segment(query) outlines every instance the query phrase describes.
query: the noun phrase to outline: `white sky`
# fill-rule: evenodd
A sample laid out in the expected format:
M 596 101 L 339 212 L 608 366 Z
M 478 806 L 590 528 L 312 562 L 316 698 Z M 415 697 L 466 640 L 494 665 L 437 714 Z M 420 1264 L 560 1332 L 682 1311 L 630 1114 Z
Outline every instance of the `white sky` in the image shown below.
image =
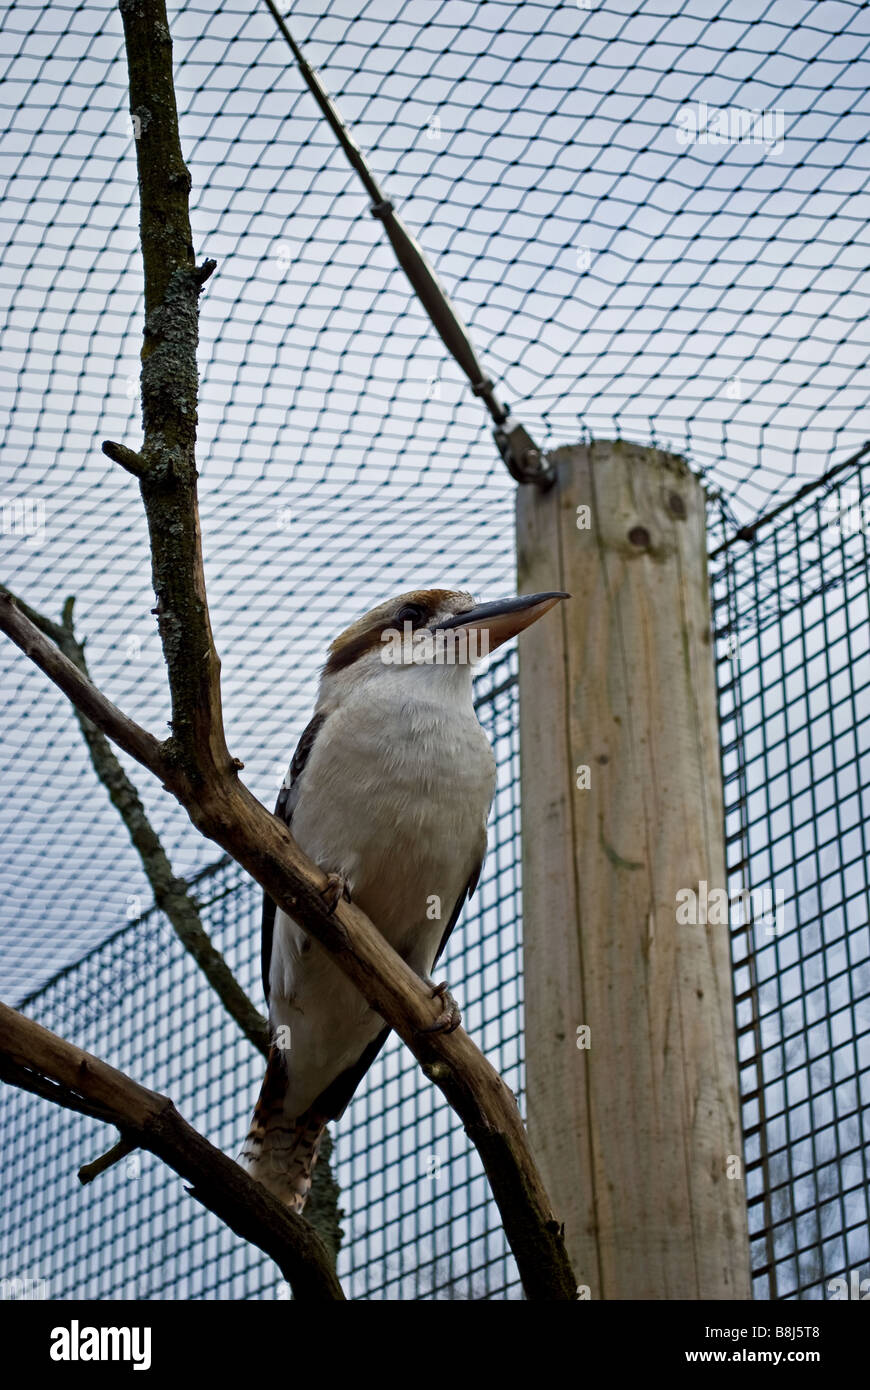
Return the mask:
M 305 0 L 289 19 L 395 204 L 432 259 L 501 394 L 545 446 L 616 434 L 685 451 L 745 520 L 856 449 L 867 435 L 866 330 L 868 7 L 855 3 L 687 3 L 679 13 L 660 3 L 387 4 Z M 253 789 L 267 800 L 306 720 L 326 642 L 351 618 L 388 594 L 425 582 L 469 587 L 489 597 L 513 590 L 513 485 L 495 454 L 480 407 L 412 298 L 383 235 L 264 9 L 232 0 L 171 9 L 184 149 L 192 171 L 195 244 L 219 263 L 202 302 L 200 445 L 204 539 L 230 735 Z M 133 140 L 127 122 L 120 21 L 111 4 L 11 4 L 4 13 L 2 176 L 4 322 L 0 336 L 0 498 L 44 505 L 42 535 L 0 535 L 3 579 L 53 616 L 73 591 L 94 675 L 117 702 L 159 733 L 167 712 L 137 487 L 99 453 L 102 438 L 139 442 L 135 380 L 141 321 Z M 131 898 L 149 899 L 136 858 L 90 767 L 65 702 L 6 642 L 0 648 L 2 687 L 4 995 L 17 999 L 123 921 Z M 677 144 L 677 111 L 697 104 L 783 111 L 784 146 Z M 216 857 L 138 772 L 136 780 L 182 874 Z

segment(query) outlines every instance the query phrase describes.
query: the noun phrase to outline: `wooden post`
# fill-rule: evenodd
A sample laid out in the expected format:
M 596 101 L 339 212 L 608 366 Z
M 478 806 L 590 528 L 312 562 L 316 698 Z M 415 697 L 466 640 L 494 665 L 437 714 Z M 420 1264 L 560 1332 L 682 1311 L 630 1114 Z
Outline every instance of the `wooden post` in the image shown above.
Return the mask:
M 521 486 L 518 496 L 519 593 L 561 589 L 573 594 L 553 620 L 534 625 L 523 637 L 520 659 L 521 754 L 528 1114 L 531 1142 L 585 1296 L 610 1299 L 746 1299 L 751 1296 L 727 917 L 708 922 L 703 893 L 726 888 L 716 705 L 706 558 L 705 500 L 702 487 L 681 458 L 619 441 L 560 449 L 553 457 L 559 480 L 549 493 Z

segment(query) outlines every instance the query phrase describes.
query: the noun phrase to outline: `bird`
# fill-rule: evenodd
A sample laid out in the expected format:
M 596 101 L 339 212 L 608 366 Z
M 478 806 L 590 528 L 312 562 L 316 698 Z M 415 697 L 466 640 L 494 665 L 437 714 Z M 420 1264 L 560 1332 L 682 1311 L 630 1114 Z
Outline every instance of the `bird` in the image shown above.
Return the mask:
M 568 594 L 553 591 L 478 604 L 469 592 L 435 588 L 408 591 L 371 609 L 339 635 L 328 648 L 313 716 L 303 731 L 278 796 L 275 813 L 290 828 L 299 846 L 328 875 L 323 897 L 332 912 L 343 897 L 354 901 L 442 1004 L 437 1020 L 422 1032 L 453 1031 L 462 1019 L 446 984 L 436 985 L 430 975 L 480 877 L 496 780 L 496 760 L 473 706 L 473 672 L 484 657 L 539 619 Z M 303 1211 L 325 1126 L 341 1116 L 391 1031 L 320 944 L 264 893 L 261 944 L 262 983 L 268 1004 L 271 1044 L 263 1083 L 239 1162 L 293 1212 Z

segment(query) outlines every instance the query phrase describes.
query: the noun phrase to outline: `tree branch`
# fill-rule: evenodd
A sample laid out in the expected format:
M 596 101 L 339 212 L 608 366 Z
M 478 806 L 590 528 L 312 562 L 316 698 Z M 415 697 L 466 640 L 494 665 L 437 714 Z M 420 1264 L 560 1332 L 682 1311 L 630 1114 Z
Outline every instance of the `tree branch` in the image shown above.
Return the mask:
M 291 1212 L 239 1166 L 213 1146 L 185 1121 L 168 1098 L 145 1088 L 126 1075 L 47 1030 L 4 1004 L 0 1004 L 0 1077 L 73 1110 L 111 1122 L 121 1131 L 122 1141 L 152 1151 L 192 1185 L 192 1195 L 243 1238 L 256 1244 L 277 1263 L 298 1301 L 342 1301 L 344 1296 L 321 1239 L 304 1219 Z
M 529 1298 L 574 1300 L 577 1288 L 562 1241 L 560 1224 L 553 1214 L 532 1157 L 515 1097 L 461 1027 L 450 1035 L 419 1033 L 440 1012 L 428 989 L 355 904 L 341 901 L 333 912 L 323 898 L 328 876 L 303 854 L 283 822 L 266 810 L 239 780 L 234 767 L 218 773 L 203 755 L 204 774 L 195 790 L 188 785 L 181 761 L 166 768 L 161 745 L 139 750 L 155 759 L 149 769 L 161 776 L 200 831 L 224 848 L 265 888 L 277 905 L 305 927 L 356 985 L 365 1000 L 397 1031 L 462 1119 L 484 1165 Z M 91 719 L 112 737 L 125 717 L 65 658 L 56 653 L 87 687 L 86 703 Z M 41 642 L 58 651 L 16 606 L 0 604 L 0 629 L 5 629 L 8 611 L 14 612 L 17 632 L 24 626 L 26 644 L 35 651 Z M 57 666 L 47 659 L 39 663 L 50 675 Z M 196 756 L 196 745 L 183 761 Z
M 162 744 L 112 704 L 53 642 L 45 636 L 27 615 L 7 588 L 0 584 L 0 628 L 68 697 L 75 706 L 108 734 L 116 744 L 150 770 L 163 782 L 169 742 Z
M 270 1039 L 268 1024 L 238 983 L 220 951 L 215 947 L 203 925 L 197 904 L 184 881 L 176 877 L 158 836 L 148 818 L 136 788 L 126 773 L 105 734 L 74 704 L 74 711 L 96 772 L 121 818 L 139 855 L 157 906 L 166 915 L 183 946 L 192 956 L 228 1012 L 248 1039 L 264 1057 L 268 1056 Z M 60 625 L 49 619 L 16 596 L 5 590 L 21 613 L 57 645 L 63 654 L 90 680 L 83 644 L 76 638 L 73 623 L 74 598 L 67 598 Z
M 140 455 L 123 445 L 109 441 L 105 441 L 102 446 L 103 452 L 113 461 L 119 464 L 135 477 L 142 478 L 147 472 L 147 465 Z
M 120 0 L 129 75 L 130 110 L 134 120 L 140 201 L 140 236 L 144 266 L 145 318 L 141 379 L 144 440 L 138 453 L 142 468 L 139 481 L 149 527 L 159 629 L 168 671 L 172 709 L 173 755 L 193 789 L 208 772 L 225 772 L 231 763 L 223 732 L 218 658 L 209 622 L 196 500 L 196 465 L 198 297 L 214 263 L 196 267 L 188 207 L 191 179 L 181 151 L 172 66 L 172 47 L 164 0 Z
M 77 1174 L 81 1185 L 87 1185 L 116 1163 L 121 1161 L 135 1151 L 135 1145 L 131 1140 L 122 1138 L 96 1159 L 81 1166 Z

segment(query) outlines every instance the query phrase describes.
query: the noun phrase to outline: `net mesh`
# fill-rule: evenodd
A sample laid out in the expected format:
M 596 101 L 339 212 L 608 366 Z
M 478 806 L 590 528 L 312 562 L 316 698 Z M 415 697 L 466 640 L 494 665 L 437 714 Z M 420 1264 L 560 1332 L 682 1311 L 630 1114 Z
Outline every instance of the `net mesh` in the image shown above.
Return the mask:
M 617 435 L 683 452 L 720 497 L 720 540 L 861 445 L 866 394 L 866 126 L 870 8 L 856 0 L 773 0 L 759 13 L 740 4 L 443 2 L 436 6 L 303 0 L 288 18 L 383 184 L 436 267 L 500 392 L 542 447 Z M 326 643 L 359 613 L 397 591 L 436 584 L 494 596 L 514 591 L 513 486 L 494 450 L 484 414 L 418 306 L 265 9 L 216 3 L 170 7 L 183 146 L 192 176 L 196 250 L 219 261 L 202 300 L 199 452 L 205 560 L 230 744 L 254 793 L 270 805 L 313 701 Z M 757 1294 L 818 1297 L 823 1275 L 861 1263 L 866 1216 L 861 1109 L 867 1102 L 867 1011 L 859 857 L 866 814 L 866 691 L 859 683 L 862 531 L 811 529 L 828 492 L 790 512 L 745 556 L 737 544 L 716 562 L 723 735 L 733 882 L 786 887 L 786 931 L 772 938 L 736 931 L 735 953 Z M 54 618 L 71 592 L 94 678 L 119 705 L 159 735 L 169 715 L 137 487 L 99 453 L 103 438 L 139 443 L 137 379 L 142 320 L 134 150 L 118 11 L 87 3 L 3 5 L 3 258 L 0 544 L 4 582 Z M 43 1021 L 170 1093 L 216 1142 L 234 1152 L 260 1068 L 154 915 L 139 862 L 94 776 L 66 701 L 8 644 L 1 645 L 4 996 L 14 1002 L 53 982 L 29 1006 Z M 10 1271 L 45 1268 L 53 1296 L 281 1296 L 272 1269 L 191 1205 L 156 1163 L 104 1175 L 83 1204 L 72 1170 L 102 1142 L 88 1123 L 6 1093 L 16 1166 L 4 1200 L 14 1220 L 3 1251 Z M 519 1290 L 473 1155 L 393 1043 L 353 1106 L 353 1135 L 336 1156 L 353 1226 L 341 1260 L 351 1293 L 369 1297 L 514 1297 Z M 487 880 L 447 963 L 473 1029 L 515 1090 L 522 1083 L 513 668 L 497 667 L 504 689 L 481 714 L 499 738 L 500 799 Z M 256 890 L 229 866 L 200 880 L 210 928 L 252 989 Z M 139 770 L 129 767 L 179 876 L 209 870 L 215 853 Z M 789 664 L 803 642 L 813 681 Z M 740 664 L 727 651 L 741 633 Z
M 300 0 L 288 18 L 383 184 L 436 267 L 500 391 L 542 447 L 616 434 L 682 451 L 746 520 L 793 480 L 811 477 L 862 443 L 858 415 L 866 400 L 864 258 L 869 9 L 862 2 L 774 0 L 759 14 L 738 3 L 486 3 L 394 4 Z M 183 147 L 191 169 L 194 244 L 219 263 L 202 299 L 200 462 L 206 565 L 232 747 L 254 792 L 269 803 L 313 702 L 315 665 L 337 630 L 390 593 L 432 584 L 497 595 L 514 587 L 512 484 L 494 450 L 484 413 L 421 310 L 269 14 L 253 3 L 170 4 Z M 137 378 L 142 319 L 134 150 L 119 13 L 108 1 L 44 5 L 16 0 L 2 7 L 4 163 L 0 436 L 3 580 L 54 618 L 71 592 L 95 677 L 118 704 L 159 734 L 168 716 L 142 511 L 134 481 L 99 453 L 103 438 L 139 444 Z M 7 998 L 21 998 L 148 903 L 141 869 L 94 781 L 63 698 L 4 643 L 2 677 Z M 212 858 L 179 811 L 140 776 L 147 807 L 180 873 L 192 874 Z M 741 112 L 757 112 L 761 123 L 743 132 Z M 81 864 L 94 870 L 83 894 Z

